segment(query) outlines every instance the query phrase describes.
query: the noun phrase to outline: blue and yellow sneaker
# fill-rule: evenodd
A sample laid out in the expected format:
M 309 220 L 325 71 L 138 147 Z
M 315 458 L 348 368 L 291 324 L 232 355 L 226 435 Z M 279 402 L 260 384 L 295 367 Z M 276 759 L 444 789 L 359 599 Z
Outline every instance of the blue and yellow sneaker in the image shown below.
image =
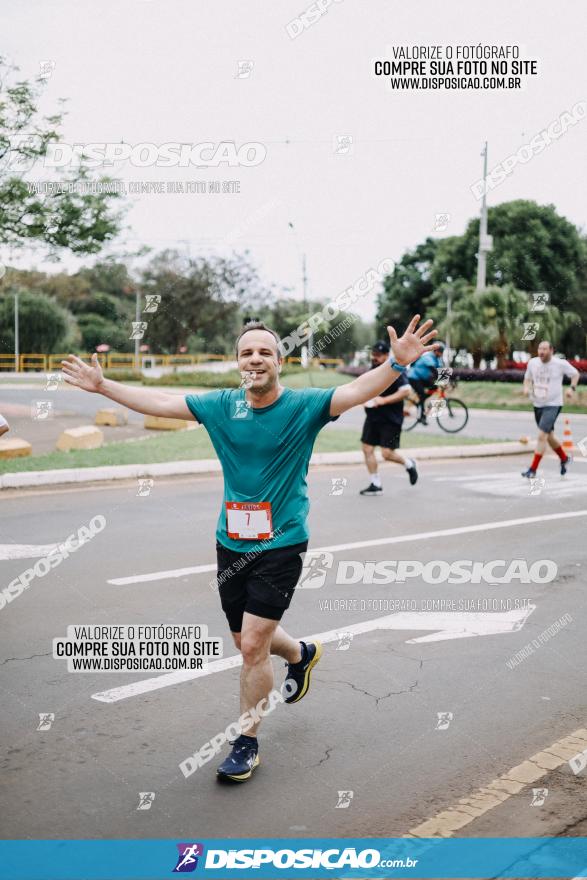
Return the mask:
M 217 769 L 217 775 L 220 779 L 229 780 L 236 782 L 243 782 L 247 780 L 251 777 L 253 771 L 260 763 L 258 755 L 258 743 L 256 737 L 241 735 L 235 740 L 229 742 L 233 747 L 231 752 L 223 762 Z
M 302 651 L 302 660 L 297 663 L 286 663 L 288 670 L 284 684 L 284 688 L 289 695 L 285 700 L 286 703 L 295 703 L 303 698 L 309 688 L 311 671 L 322 655 L 322 644 L 318 641 L 306 643 L 301 641 Z

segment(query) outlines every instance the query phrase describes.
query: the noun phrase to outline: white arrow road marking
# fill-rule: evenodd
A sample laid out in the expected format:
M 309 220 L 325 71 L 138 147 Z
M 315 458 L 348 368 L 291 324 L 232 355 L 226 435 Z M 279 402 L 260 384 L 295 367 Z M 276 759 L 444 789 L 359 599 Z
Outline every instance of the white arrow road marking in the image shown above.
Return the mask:
M 58 543 L 41 545 L 23 544 L 0 544 L 0 561 L 19 559 L 38 558 L 47 556 L 53 550 L 58 547 Z
M 316 548 L 312 548 L 313 552 L 329 551 L 334 552 L 350 549 L 397 544 L 407 542 L 425 540 L 440 537 L 447 537 L 474 532 L 484 532 L 490 530 L 515 527 L 515 526 L 587 516 L 587 510 L 580 510 L 561 513 L 549 514 L 506 520 L 489 522 L 447 529 L 402 535 L 393 537 L 354 542 Z M 123 586 L 128 584 L 174 578 L 205 572 L 216 571 L 216 564 L 209 564 L 172 570 L 153 572 L 141 575 L 110 579 L 107 583 L 117 586 Z
M 435 482 L 451 482 L 458 483 L 465 489 L 478 493 L 504 497 L 530 497 L 530 482 L 525 478 L 515 479 L 511 473 L 494 473 L 478 478 L 470 475 L 455 477 L 439 477 L 433 478 Z M 583 473 L 571 473 L 563 478 L 559 474 L 546 471 L 542 473 L 538 471 L 538 477 L 543 476 L 546 481 L 539 494 L 547 498 L 553 498 L 570 497 L 587 493 L 587 476 Z
M 500 613 L 446 613 L 428 612 L 416 613 L 402 612 L 304 637 L 304 641 L 319 640 L 324 643 L 338 640 L 342 632 L 357 635 L 376 630 L 431 630 L 436 631 L 429 635 L 407 640 L 408 644 L 515 632 L 521 629 L 536 606 L 531 604 L 527 608 Z M 93 694 L 92 699 L 107 703 L 114 702 L 240 666 L 243 660 L 240 654 L 207 663 L 206 669 L 170 673 Z

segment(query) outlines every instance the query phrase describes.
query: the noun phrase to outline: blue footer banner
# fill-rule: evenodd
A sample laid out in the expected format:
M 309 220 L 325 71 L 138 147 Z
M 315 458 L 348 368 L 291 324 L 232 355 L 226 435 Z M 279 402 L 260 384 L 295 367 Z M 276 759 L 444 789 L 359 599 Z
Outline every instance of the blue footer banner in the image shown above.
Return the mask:
M 158 880 L 184 874 L 202 877 L 283 878 L 451 878 L 573 878 L 587 875 L 587 838 L 492 838 L 440 839 L 382 838 L 364 839 L 316 838 L 302 839 L 84 840 L 0 840 L 0 880 Z

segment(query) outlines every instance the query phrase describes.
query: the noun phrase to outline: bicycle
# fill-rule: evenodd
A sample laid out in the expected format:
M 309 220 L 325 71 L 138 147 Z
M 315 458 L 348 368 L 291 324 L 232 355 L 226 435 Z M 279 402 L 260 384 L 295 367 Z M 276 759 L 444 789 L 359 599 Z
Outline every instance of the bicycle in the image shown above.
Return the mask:
M 421 402 L 415 391 L 404 400 L 404 419 L 402 429 L 407 432 L 413 429 L 419 424 L 427 425 L 429 419 L 434 418 L 441 429 L 448 433 L 456 433 L 460 431 L 466 426 L 469 416 L 468 408 L 464 402 L 447 394 L 447 390 L 452 391 L 456 386 L 456 380 L 452 379 L 447 386 L 437 386 L 427 390 L 425 399 Z

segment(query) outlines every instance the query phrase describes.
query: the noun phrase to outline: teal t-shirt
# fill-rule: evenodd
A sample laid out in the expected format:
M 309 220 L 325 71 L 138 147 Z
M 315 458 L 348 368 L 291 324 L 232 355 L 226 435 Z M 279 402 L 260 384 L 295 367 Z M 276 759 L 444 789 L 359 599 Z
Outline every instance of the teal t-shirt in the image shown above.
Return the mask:
M 259 547 L 258 541 L 234 539 L 227 536 L 225 502 L 270 502 L 274 536 L 267 544 L 267 549 L 293 545 L 307 540 L 309 535 L 306 523 L 309 507 L 306 477 L 316 435 L 328 422 L 336 418 L 329 415 L 331 399 L 335 389 L 308 388 L 300 390 L 285 388 L 277 400 L 266 407 L 256 408 L 247 406 L 244 389 L 219 390 L 200 395 L 187 395 L 184 400 L 195 417 L 207 430 L 222 466 L 224 478 L 224 498 L 217 525 L 216 539 L 228 549 L 247 552 Z

